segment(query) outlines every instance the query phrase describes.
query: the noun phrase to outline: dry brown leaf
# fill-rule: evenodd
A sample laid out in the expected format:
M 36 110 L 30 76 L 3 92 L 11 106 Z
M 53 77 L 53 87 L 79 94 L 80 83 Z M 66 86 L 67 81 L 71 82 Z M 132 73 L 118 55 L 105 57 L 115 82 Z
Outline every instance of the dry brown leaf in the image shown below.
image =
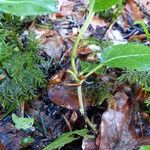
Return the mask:
M 125 6 L 123 12 L 122 10 L 122 14 L 119 18 L 120 21 L 124 30 L 130 26 L 133 25 L 134 21 L 141 20 L 143 20 L 144 15 L 143 14 L 143 13 L 134 1 L 135 0 L 128 0 L 126 5 Z
M 102 27 L 108 26 L 109 23 L 107 23 L 102 19 L 98 18 L 100 17 L 94 16 L 90 24 L 93 28 L 95 30 L 97 26 Z
M 49 81 L 47 89 L 49 98 L 52 102 L 59 106 L 66 107 L 64 108 L 76 110 L 79 109 L 78 95 L 77 92 L 77 86 L 79 86 L 78 84 L 70 83 L 72 82 L 70 78 L 70 74 L 65 73 L 62 71 L 60 71 Z M 84 106 L 87 107 L 91 105 L 92 100 L 86 95 L 84 99 Z
M 5 145 L 0 142 L 0 150 L 6 150 Z
M 125 7 L 125 9 L 130 16 L 133 20 L 142 20 L 143 18 L 143 14 L 139 7 L 138 7 L 134 1 L 135 0 L 128 0 L 128 2 Z
M 142 11 L 147 14 L 150 15 L 150 0 L 134 0 L 141 8 Z
M 82 149 L 85 150 L 98 150 L 98 148 L 94 139 L 88 139 L 84 138 L 82 144 Z
M 72 15 L 73 7 L 75 3 L 67 0 L 63 1 L 65 0 L 63 0 L 62 5 L 60 7 L 60 13 L 64 16 L 68 16 Z
M 60 106 L 70 109 L 79 109 L 78 98 L 76 91 L 76 88 L 72 87 L 64 86 L 62 84 L 58 84 L 53 86 L 52 86 L 48 88 L 48 93 L 49 99 L 57 105 Z
M 144 34 L 142 35 L 133 35 L 129 37 L 129 41 L 144 41 L 145 39 L 145 35 Z
M 64 75 L 65 77 L 65 72 L 61 70 L 57 73 L 57 74 L 52 77 L 51 78 L 48 82 L 47 86 L 50 87 L 57 84 L 62 82 L 63 80 Z
M 103 114 L 100 129 L 100 133 L 98 141 L 99 141 L 99 150 L 112 150 L 110 149 L 117 150 L 129 150 L 137 149 L 140 145 L 145 144 L 150 144 L 150 138 L 148 137 L 142 137 L 137 134 L 134 125 L 134 120 L 130 120 L 133 119 L 132 113 L 133 115 L 133 105 L 130 104 L 129 106 L 128 101 L 128 96 L 123 92 L 117 92 L 115 96 L 116 104 L 112 107 L 110 104 L 108 110 Z
M 93 50 L 86 46 L 81 46 L 80 49 L 79 47 L 77 52 L 79 56 L 85 56 L 90 54 L 93 53 Z

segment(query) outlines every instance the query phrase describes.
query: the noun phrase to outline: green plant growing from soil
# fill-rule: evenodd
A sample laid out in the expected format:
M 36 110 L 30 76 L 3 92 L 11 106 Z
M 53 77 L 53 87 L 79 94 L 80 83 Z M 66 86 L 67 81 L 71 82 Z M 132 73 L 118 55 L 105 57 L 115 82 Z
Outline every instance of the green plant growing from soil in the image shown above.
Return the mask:
M 79 77 L 83 74 L 80 74 L 80 72 L 78 72 L 76 64 L 76 59 L 78 46 L 83 35 L 87 29 L 89 25 L 92 20 L 92 19 L 96 12 L 102 11 L 106 10 L 119 3 L 122 3 L 122 0 L 120 1 L 115 0 L 109 1 L 107 4 L 105 1 L 101 0 L 100 1 L 96 0 L 89 0 L 89 13 L 84 24 L 80 30 L 79 34 L 77 38 L 72 51 L 71 60 L 72 70 L 69 70 L 68 72 L 73 75 L 74 78 L 79 85 L 77 88 L 79 104 L 80 106 L 80 111 L 83 116 L 85 116 L 85 120 L 91 128 L 95 131 L 96 131 L 95 127 L 93 126 L 88 118 L 85 114 L 83 99 L 82 94 L 82 84 L 85 80 L 88 77 L 93 73 L 101 68 L 102 68 L 103 65 L 101 64 L 96 67 L 83 77 L 85 78 L 81 80 L 80 79 Z
M 100 11 L 105 10 L 119 3 L 123 3 L 120 1 L 112 0 L 106 3 L 105 1 L 101 0 L 93 0 L 89 1 L 89 13 L 85 22 L 80 31 L 75 43 L 72 51 L 71 60 L 72 70 L 68 70 L 69 73 L 73 76 L 75 81 L 77 82 L 79 86 L 77 87 L 79 104 L 80 106 L 80 110 L 81 114 L 85 117 L 85 120 L 91 128 L 95 131 L 96 131 L 95 127 L 93 125 L 85 114 L 83 98 L 82 93 L 82 85 L 85 80 L 92 74 L 103 67 L 104 66 L 115 68 L 119 68 L 132 70 L 143 71 L 148 71 L 150 68 L 150 48 L 146 46 L 139 44 L 129 43 L 125 44 L 121 44 L 114 46 L 107 47 L 102 53 L 99 59 L 100 59 L 100 64 L 86 74 L 82 78 L 81 80 L 80 76 L 83 75 L 83 71 L 82 74 L 78 71 L 76 64 L 76 59 L 78 46 L 83 35 L 87 29 L 95 13 L 96 12 Z

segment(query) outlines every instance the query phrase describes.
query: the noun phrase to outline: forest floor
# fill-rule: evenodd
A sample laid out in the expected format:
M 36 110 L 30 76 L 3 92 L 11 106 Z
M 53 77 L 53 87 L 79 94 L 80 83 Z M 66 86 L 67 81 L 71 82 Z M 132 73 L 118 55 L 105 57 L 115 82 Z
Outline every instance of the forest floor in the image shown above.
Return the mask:
M 25 131 L 23 130 L 17 130 L 12 120 L 11 114 L 6 115 L 3 119 L 0 120 L 0 150 L 15 150 L 24 149 L 41 150 L 62 134 L 67 132 L 88 128 L 89 134 L 93 136 L 93 138 L 89 139 L 81 137 L 59 149 L 64 150 L 98 150 L 96 149 L 103 150 L 136 150 L 142 145 L 150 145 L 150 107 L 145 103 L 149 97 L 149 92 L 145 91 L 138 83 L 127 79 L 131 77 L 131 72 L 124 74 L 124 70 L 120 69 L 105 68 L 101 73 L 96 72 L 89 77 L 83 85 L 84 105 L 87 115 L 98 131 L 94 133 L 85 122 L 84 117 L 80 114 L 76 87 L 67 71 L 71 67 L 70 62 L 70 57 L 72 49 L 80 28 L 84 23 L 88 12 L 86 2 L 86 0 L 59 0 L 59 6 L 60 12 L 52 15 L 37 17 L 37 22 L 51 26 L 51 29 L 44 28 L 37 26 L 35 22 L 29 23 L 28 30 L 33 31 L 39 39 L 42 51 L 43 51 L 42 55 L 47 58 L 51 58 L 51 62 L 49 63 L 49 67 L 44 70 L 47 74 L 47 87 L 43 90 L 39 90 L 39 97 L 24 105 L 24 113 L 26 117 L 31 117 L 35 119 L 33 127 Z M 79 69 L 83 69 L 92 62 L 98 62 L 98 56 L 105 47 L 109 45 L 130 42 L 138 42 L 149 46 L 150 44 L 142 27 L 134 21 L 144 21 L 149 31 L 150 31 L 150 0 L 145 0 L 137 1 L 129 0 L 115 19 L 112 19 L 112 14 L 116 8 L 95 15 L 88 29 L 84 35 L 84 40 L 82 40 L 78 49 L 78 58 L 76 61 Z M 23 139 L 28 137 L 32 137 L 34 141 L 22 145 L 20 144 Z M 5 110 L 1 108 L 0 112 L 0 116 L 5 115 Z M 18 113 L 19 109 L 15 112 Z

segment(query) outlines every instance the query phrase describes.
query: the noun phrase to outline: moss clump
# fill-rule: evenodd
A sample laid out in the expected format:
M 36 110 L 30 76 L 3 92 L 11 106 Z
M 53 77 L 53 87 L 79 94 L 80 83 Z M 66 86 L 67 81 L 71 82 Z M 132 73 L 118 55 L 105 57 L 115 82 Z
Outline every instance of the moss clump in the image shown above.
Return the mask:
M 24 101 L 28 101 L 32 99 L 37 93 L 36 91 L 37 87 L 43 87 L 45 84 L 45 77 L 42 71 L 39 67 L 42 59 L 38 54 L 38 46 L 37 42 L 34 37 L 33 34 L 28 34 L 28 36 L 26 36 L 26 41 L 23 42 L 23 39 L 21 35 L 22 34 L 20 29 L 23 23 L 20 18 L 6 14 L 1 14 L 0 19 L 1 24 L 0 27 L 1 34 L 0 35 L 1 39 L 0 42 L 0 75 L 4 78 L 1 78 L 0 83 L 0 103 L 4 108 L 9 109 L 10 107 L 14 108 L 20 104 L 20 102 Z

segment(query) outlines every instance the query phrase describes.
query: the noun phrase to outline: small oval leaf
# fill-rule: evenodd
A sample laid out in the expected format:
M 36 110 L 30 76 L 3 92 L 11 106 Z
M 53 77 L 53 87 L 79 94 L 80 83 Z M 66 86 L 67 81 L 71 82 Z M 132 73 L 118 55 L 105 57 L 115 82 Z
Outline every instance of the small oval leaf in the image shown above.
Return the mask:
M 42 15 L 48 13 L 53 13 L 57 11 L 56 5 L 57 7 L 56 0 L 0 0 L 0 10 L 7 13 L 11 13 L 18 16 L 22 16 L 35 15 Z
M 122 0 L 106 0 L 108 1 L 104 0 L 95 0 L 94 6 L 93 9 L 94 12 L 102 11 L 110 8 L 114 5 L 119 4 L 117 3 L 122 2 Z M 94 0 L 90 0 L 92 1 Z
M 129 44 L 121 44 L 110 47 L 105 49 L 100 58 L 101 63 L 109 67 L 115 67 L 132 70 L 145 71 L 150 70 L 150 47 L 149 47 L 139 44 L 127 43 Z
M 15 126 L 18 130 L 22 129 L 26 130 L 32 127 L 34 123 L 34 118 L 27 118 L 19 117 L 14 114 L 12 114 L 12 119 L 15 124 Z

